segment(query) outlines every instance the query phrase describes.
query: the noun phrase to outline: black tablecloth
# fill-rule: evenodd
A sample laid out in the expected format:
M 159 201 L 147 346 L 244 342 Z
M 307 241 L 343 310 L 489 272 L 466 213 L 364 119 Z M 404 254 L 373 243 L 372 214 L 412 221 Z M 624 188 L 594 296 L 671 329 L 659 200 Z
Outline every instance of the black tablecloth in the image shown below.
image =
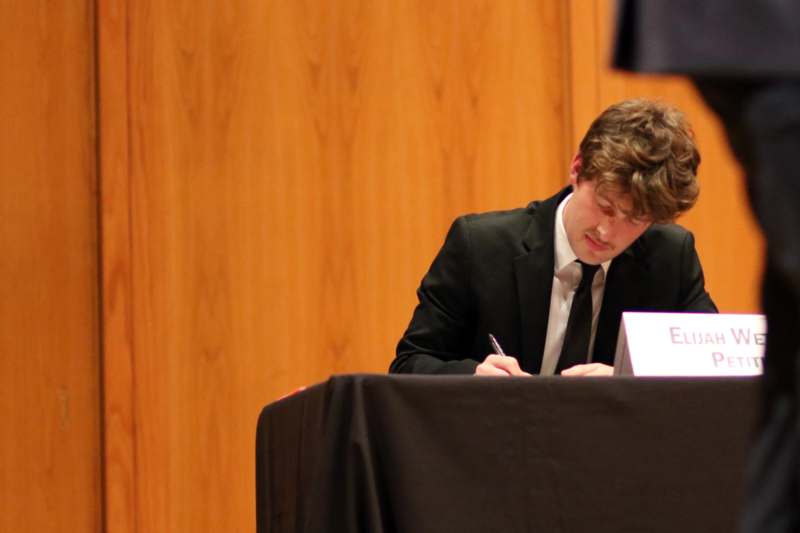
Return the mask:
M 294 532 L 505 532 L 734 532 L 742 495 L 743 467 L 756 413 L 757 385 L 753 378 L 729 379 L 564 378 L 560 377 L 509 378 L 353 375 L 336 377 L 266 407 L 259 418 L 256 443 L 257 481 L 257 520 L 259 533 Z

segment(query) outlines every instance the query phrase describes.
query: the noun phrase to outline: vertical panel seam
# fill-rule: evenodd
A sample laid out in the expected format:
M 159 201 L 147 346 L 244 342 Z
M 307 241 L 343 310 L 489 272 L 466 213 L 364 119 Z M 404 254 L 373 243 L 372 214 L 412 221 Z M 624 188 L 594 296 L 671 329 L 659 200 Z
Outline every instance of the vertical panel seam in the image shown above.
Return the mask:
M 593 12 L 593 24 L 594 58 L 595 78 L 594 89 L 595 95 L 594 110 L 593 114 L 597 114 L 602 106 L 601 91 L 601 81 L 604 70 L 603 61 L 601 57 L 601 33 L 602 29 L 600 19 L 600 11 L 598 3 L 603 0 L 595 0 L 591 5 Z M 602 11 L 607 14 L 607 9 Z
M 574 110 L 575 102 L 573 86 L 574 77 L 572 69 L 574 64 L 573 57 L 573 53 L 572 22 L 571 18 L 573 6 L 573 2 L 565 2 L 561 4 L 562 17 L 562 41 L 565 52 L 564 54 L 565 60 L 564 74 L 563 78 L 565 98 L 564 112 L 563 119 L 565 128 L 563 141 L 566 165 L 571 160 L 573 147 L 572 145 L 575 133 L 574 128 Z
M 105 408 L 106 403 L 105 384 L 105 349 L 104 298 L 103 237 L 102 214 L 101 128 L 100 123 L 100 65 L 99 52 L 100 48 L 99 0 L 89 3 L 90 41 L 93 47 L 91 54 L 93 66 L 91 85 L 93 104 L 94 166 L 95 226 L 96 278 L 97 288 L 96 311 L 97 329 L 98 385 L 98 399 L 99 479 L 99 530 L 105 533 L 107 529 L 107 489 L 106 448 L 106 431 Z
M 93 33 L 95 137 L 96 208 L 98 282 L 98 311 L 100 403 L 100 471 L 101 485 L 100 509 L 101 531 L 106 532 L 110 529 L 109 492 L 110 488 L 108 452 L 109 435 L 107 373 L 109 358 L 117 356 L 109 351 L 106 297 L 106 267 L 107 239 L 119 238 L 119 235 L 107 235 L 107 222 L 104 217 L 104 197 L 109 181 L 119 177 L 106 175 L 103 170 L 105 151 L 108 146 L 110 132 L 103 129 L 104 108 L 103 103 L 103 92 L 109 89 L 103 85 L 103 75 L 108 67 L 101 54 L 103 43 L 108 40 L 104 32 L 112 31 L 103 23 L 102 14 L 107 10 L 114 11 L 108 4 L 115 3 L 124 19 L 119 26 L 124 33 L 121 43 L 124 47 L 125 63 L 121 67 L 124 77 L 124 146 L 121 151 L 125 158 L 123 168 L 127 175 L 122 178 L 126 186 L 122 198 L 106 199 L 117 205 L 121 205 L 126 226 L 124 233 L 126 251 L 124 270 L 128 277 L 122 281 L 123 290 L 122 307 L 124 315 L 124 332 L 127 336 L 126 349 L 130 374 L 128 406 L 124 406 L 130 421 L 130 485 L 124 488 L 130 492 L 130 516 L 123 519 L 134 532 L 138 531 L 137 467 L 138 461 L 136 430 L 135 375 L 135 343 L 133 309 L 133 248 L 131 190 L 131 176 L 132 172 L 130 135 L 131 131 L 130 86 L 130 48 L 129 43 L 130 10 L 128 0 L 94 0 L 90 5 L 94 12 L 90 15 L 94 24 Z
M 130 337 L 129 361 L 131 374 L 130 395 L 132 470 L 131 480 L 132 486 L 132 525 L 134 533 L 139 532 L 138 521 L 138 461 L 139 455 L 138 450 L 136 388 L 136 342 L 134 312 L 135 308 L 134 301 L 135 292 L 134 287 L 134 241 L 133 194 L 132 130 L 131 87 L 131 56 L 130 35 L 131 15 L 130 4 L 129 0 L 119 0 L 124 2 L 124 29 L 125 63 L 124 67 L 125 81 L 126 173 L 127 186 L 126 191 L 127 220 L 128 228 L 128 273 L 129 271 L 127 326 Z

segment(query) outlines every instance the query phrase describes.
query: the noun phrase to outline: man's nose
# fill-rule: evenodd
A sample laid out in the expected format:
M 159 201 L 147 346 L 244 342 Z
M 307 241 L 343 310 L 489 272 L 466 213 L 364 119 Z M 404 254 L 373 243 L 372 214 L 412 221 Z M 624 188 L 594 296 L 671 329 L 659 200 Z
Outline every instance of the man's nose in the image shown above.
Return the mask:
M 604 215 L 600 220 L 596 228 L 598 233 L 600 237 L 605 237 L 611 233 L 616 222 L 616 216 L 612 216 Z

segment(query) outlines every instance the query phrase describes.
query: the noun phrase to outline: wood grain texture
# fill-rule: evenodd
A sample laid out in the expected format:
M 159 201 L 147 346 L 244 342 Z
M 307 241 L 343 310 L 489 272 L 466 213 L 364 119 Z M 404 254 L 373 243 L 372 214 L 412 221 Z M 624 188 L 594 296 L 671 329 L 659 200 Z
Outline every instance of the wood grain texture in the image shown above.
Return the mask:
M 625 77 L 607 69 L 608 2 L 397 0 L 389 2 L 297 0 L 291 1 L 174 2 L 99 0 L 99 65 L 102 193 L 106 499 L 108 531 L 248 531 L 255 527 L 253 433 L 261 406 L 299 387 L 341 372 L 384 372 L 415 304 L 415 290 L 454 217 L 467 212 L 516 207 L 547 196 L 566 183 L 568 162 L 589 122 L 608 103 L 637 94 L 660 96 L 684 108 L 693 120 L 704 156 L 703 172 L 726 175 L 724 180 L 704 179 L 702 203 L 682 221 L 695 232 L 712 292 L 724 310 L 753 310 L 759 246 L 731 175 L 735 170 L 716 124 L 685 83 Z M 734 252 L 744 255 L 737 276 L 722 266 L 721 258 Z
M 555 191 L 567 179 L 568 141 L 565 12 L 558 2 L 337 2 L 252 2 L 143 2 L 129 3 L 128 49 L 130 201 L 132 383 L 123 372 L 122 389 L 133 383 L 132 416 L 136 480 L 130 483 L 121 472 L 118 484 L 134 488 L 137 531 L 245 531 L 254 527 L 253 429 L 260 407 L 285 393 L 338 372 L 385 371 L 414 305 L 414 291 L 454 217 L 465 212 L 519 206 Z M 127 359 L 129 344 L 106 340 L 107 358 Z M 114 280 L 106 276 L 103 287 L 115 294 Z M 119 434 L 130 431 L 120 422 Z
M 573 0 L 570 12 L 572 42 L 573 86 L 581 97 L 573 99 L 573 139 L 577 144 L 594 117 L 606 107 L 620 100 L 635 97 L 656 98 L 674 105 L 685 113 L 693 126 L 702 158 L 698 174 L 701 186 L 701 194 L 697 205 L 678 221 L 694 233 L 699 254 L 705 271 L 707 288 L 722 312 L 760 312 L 760 279 L 762 266 L 763 242 L 749 208 L 745 192 L 742 172 L 729 150 L 722 128 L 716 117 L 705 105 L 688 80 L 675 76 L 644 76 L 610 70 L 609 53 L 612 36 L 612 3 L 608 0 L 594 0 L 587 2 Z
M 0 221 L 0 384 L 0 532 L 92 532 L 101 530 L 100 390 L 97 271 L 93 9 L 90 1 L 54 2 L 3 2 L 0 8 Z
M 724 311 L 756 311 L 762 246 L 746 205 L 739 171 L 730 156 L 718 123 L 685 81 L 617 74 L 606 68 L 611 6 L 607 0 L 569 0 L 336 2 L 239 0 L 222 2 L 100 0 L 96 2 L 0 3 L 0 66 L 0 250 L 0 417 L 0 531 L 244 531 L 254 529 L 253 433 L 259 408 L 280 395 L 338 372 L 385 371 L 415 303 L 414 292 L 454 216 L 468 212 L 515 207 L 551 194 L 565 182 L 568 161 L 590 120 L 609 103 L 636 95 L 659 97 L 681 107 L 692 120 L 703 155 L 701 202 L 681 222 L 695 232 L 711 292 Z M 98 259 L 96 164 L 99 156 L 102 257 Z M 97 16 L 98 147 L 95 143 L 95 4 Z M 101 396 L 99 350 L 104 350 Z M 98 316 L 102 302 L 102 345 Z

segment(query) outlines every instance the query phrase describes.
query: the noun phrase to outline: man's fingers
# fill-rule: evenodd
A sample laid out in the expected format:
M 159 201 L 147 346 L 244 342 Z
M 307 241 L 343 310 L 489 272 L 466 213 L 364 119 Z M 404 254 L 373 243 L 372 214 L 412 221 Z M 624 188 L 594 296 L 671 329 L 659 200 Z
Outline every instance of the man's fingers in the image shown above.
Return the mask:
M 475 371 L 475 375 L 488 376 L 509 376 L 510 373 L 487 362 L 485 362 L 478 365 Z
M 584 375 L 589 376 L 613 376 L 613 367 L 606 365 L 599 364 L 599 366 L 591 369 Z
M 495 354 L 492 354 L 487 356 L 482 365 L 489 365 L 504 371 L 509 375 L 516 376 L 529 376 L 529 373 L 522 371 L 516 358 L 507 356 L 503 356 Z
M 585 374 L 588 370 L 585 368 L 589 365 L 575 365 L 575 366 L 565 369 L 561 371 L 561 375 L 566 376 L 581 376 Z
M 609 376 L 613 375 L 613 367 L 600 363 L 592 363 L 588 364 L 582 364 L 571 367 L 562 371 L 560 375 L 567 376 Z

